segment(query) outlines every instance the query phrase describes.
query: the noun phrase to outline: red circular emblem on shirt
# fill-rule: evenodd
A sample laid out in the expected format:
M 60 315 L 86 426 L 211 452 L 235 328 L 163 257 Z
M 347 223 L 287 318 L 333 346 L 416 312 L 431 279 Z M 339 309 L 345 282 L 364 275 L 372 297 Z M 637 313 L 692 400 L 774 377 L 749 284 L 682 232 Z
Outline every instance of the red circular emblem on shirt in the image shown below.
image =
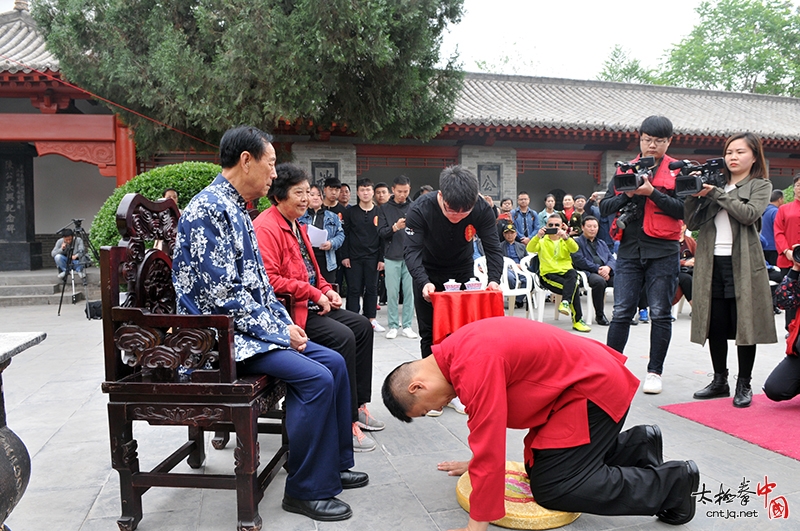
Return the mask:
M 376 227 L 378 226 L 378 216 L 376 216 L 378 215 L 374 216 L 373 222 Z
M 342 213 L 337 213 L 338 216 L 340 221 L 344 220 L 343 219 L 343 217 Z
M 465 238 L 467 241 L 471 241 L 476 234 L 476 230 L 474 226 L 470 224 L 466 226 L 465 231 Z

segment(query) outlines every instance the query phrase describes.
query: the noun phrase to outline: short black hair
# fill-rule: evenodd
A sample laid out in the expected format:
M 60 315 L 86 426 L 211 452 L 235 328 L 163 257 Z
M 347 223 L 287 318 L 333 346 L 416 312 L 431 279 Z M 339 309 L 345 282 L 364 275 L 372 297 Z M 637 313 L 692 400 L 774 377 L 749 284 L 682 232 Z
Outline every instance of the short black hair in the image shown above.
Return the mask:
M 408 416 L 407 412 L 410 408 L 412 400 L 401 401 L 396 395 L 409 379 L 412 374 L 412 369 L 411 364 L 414 363 L 410 361 L 402 364 L 389 373 L 385 379 L 382 388 L 382 398 L 385 406 L 394 417 L 404 422 L 408 423 L 412 422 L 412 418 Z
M 233 168 L 238 162 L 242 153 L 246 151 L 250 153 L 256 160 L 260 160 L 266 149 L 266 145 L 273 141 L 273 136 L 254 127 L 243 125 L 227 130 L 220 141 L 220 163 L 223 169 Z
M 374 191 L 375 187 L 370 179 L 366 178 L 364 178 L 357 181 L 357 188 L 362 187 L 372 187 Z
M 524 190 L 517 192 L 517 197 L 524 194 L 530 198 L 530 194 L 526 191 Z
M 352 190 L 348 183 L 341 183 L 340 189 L 341 188 L 347 188 L 348 191 Z
M 275 167 L 277 176 L 274 180 L 269 190 L 269 199 L 274 204 L 287 199 L 288 195 L 289 189 L 298 184 L 310 180 L 306 171 L 299 166 L 289 163 L 282 163 Z
M 584 217 L 583 217 L 581 221 L 581 226 L 583 226 L 589 221 L 593 221 L 591 220 L 598 222 L 599 226 L 599 222 L 598 218 L 592 215 L 588 215 Z
M 458 165 L 454 165 L 446 168 L 441 172 L 440 177 L 439 187 L 443 200 L 449 208 L 457 212 L 465 212 L 470 210 L 474 207 L 478 197 L 478 181 L 474 174 L 462 166 Z
M 501 205 L 505 202 L 507 201 L 512 202 L 513 205 L 513 200 L 511 198 L 505 197 L 507 198 L 503 198 L 500 202 Z
M 393 185 L 410 185 L 410 180 L 407 176 L 403 175 L 398 175 L 393 181 Z
M 669 119 L 663 116 L 653 115 L 644 119 L 639 129 L 639 134 L 645 134 L 657 138 L 671 138 L 673 135 L 673 124 Z
M 770 202 L 775 202 L 784 197 L 783 191 L 781 190 L 774 190 L 771 195 Z
M 385 182 L 380 182 L 374 185 L 374 189 L 376 190 L 379 188 L 386 188 L 388 191 L 389 187 Z

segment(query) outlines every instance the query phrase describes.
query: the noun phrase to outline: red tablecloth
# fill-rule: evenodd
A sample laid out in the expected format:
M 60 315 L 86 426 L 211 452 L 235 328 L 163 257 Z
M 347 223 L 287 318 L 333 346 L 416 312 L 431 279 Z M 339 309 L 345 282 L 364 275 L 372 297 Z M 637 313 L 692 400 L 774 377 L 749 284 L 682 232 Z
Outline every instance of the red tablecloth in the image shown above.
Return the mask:
M 504 304 L 502 291 L 482 291 L 435 292 L 431 294 L 431 300 L 433 307 L 433 344 L 437 344 L 461 327 L 471 322 L 485 318 L 504 315 Z

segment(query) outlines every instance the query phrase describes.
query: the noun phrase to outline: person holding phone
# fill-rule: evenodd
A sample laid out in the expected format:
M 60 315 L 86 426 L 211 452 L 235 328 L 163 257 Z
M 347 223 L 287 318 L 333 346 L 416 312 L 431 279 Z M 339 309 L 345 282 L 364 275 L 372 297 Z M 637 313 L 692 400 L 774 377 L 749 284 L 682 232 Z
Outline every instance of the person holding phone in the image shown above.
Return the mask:
M 578 292 L 578 275 L 572 264 L 572 253 L 577 252 L 579 248 L 576 242 L 569 234 L 560 214 L 555 213 L 549 217 L 545 226 L 540 229 L 527 245 L 527 252 L 538 253 L 539 261 L 539 274 L 548 289 L 555 293 L 562 295 L 562 301 L 559 306 L 558 311 L 563 314 L 572 316 L 573 329 L 580 332 L 588 332 L 592 329 L 583 321 L 580 299 Z

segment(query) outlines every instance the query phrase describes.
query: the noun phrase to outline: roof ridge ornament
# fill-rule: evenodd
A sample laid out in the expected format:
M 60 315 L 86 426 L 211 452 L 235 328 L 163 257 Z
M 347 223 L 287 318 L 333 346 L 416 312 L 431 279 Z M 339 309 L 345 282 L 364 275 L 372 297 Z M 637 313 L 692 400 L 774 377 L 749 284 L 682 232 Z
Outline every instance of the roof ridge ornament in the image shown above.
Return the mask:
M 24 0 L 16 0 L 14 5 L 14 9 L 20 11 L 29 11 L 29 2 Z

